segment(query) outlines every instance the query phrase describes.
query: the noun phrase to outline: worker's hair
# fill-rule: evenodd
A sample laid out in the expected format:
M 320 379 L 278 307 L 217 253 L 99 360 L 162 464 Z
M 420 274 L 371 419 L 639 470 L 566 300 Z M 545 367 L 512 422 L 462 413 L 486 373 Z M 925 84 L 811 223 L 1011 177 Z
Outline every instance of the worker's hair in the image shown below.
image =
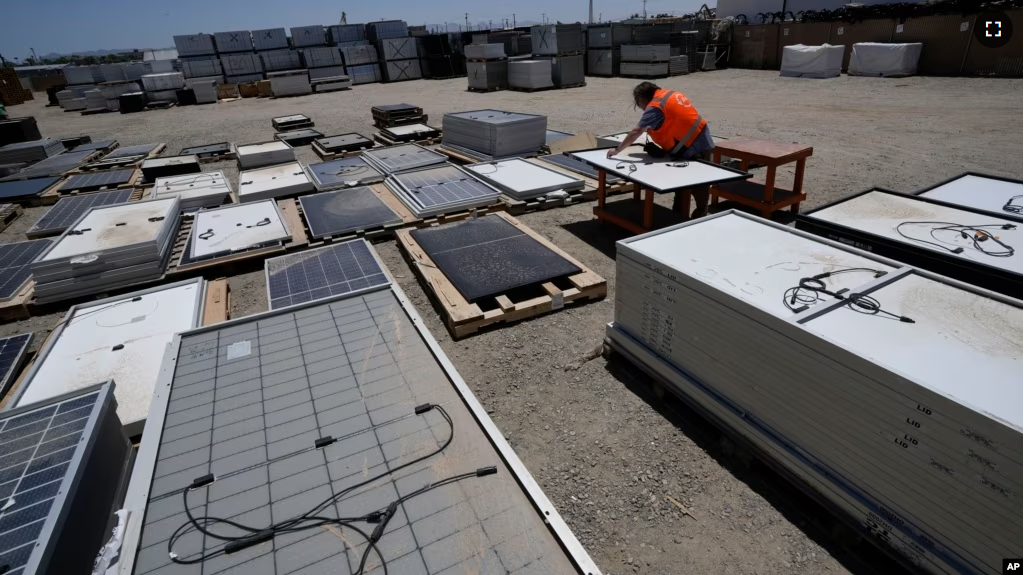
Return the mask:
M 633 93 L 634 105 L 639 108 L 645 107 L 654 97 L 654 95 L 659 88 L 655 83 L 645 81 L 640 83 L 634 88 Z

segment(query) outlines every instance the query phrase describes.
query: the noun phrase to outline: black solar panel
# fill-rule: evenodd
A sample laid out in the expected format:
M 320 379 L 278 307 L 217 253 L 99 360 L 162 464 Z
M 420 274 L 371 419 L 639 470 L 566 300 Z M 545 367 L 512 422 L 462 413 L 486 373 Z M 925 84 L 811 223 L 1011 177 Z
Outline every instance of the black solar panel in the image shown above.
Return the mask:
M 365 240 L 354 240 L 323 248 L 267 260 L 266 267 L 268 294 L 271 310 L 343 294 L 370 287 L 389 284 L 389 280 Z
M 548 163 L 560 166 L 574 172 L 591 178 L 597 180 L 599 176 L 598 172 L 593 166 L 575 158 L 561 154 L 539 156 L 539 159 Z M 606 179 L 606 183 L 618 183 L 620 179 L 609 174 Z
M 459 203 L 496 195 L 495 190 L 467 173 L 452 166 L 443 166 L 439 167 L 396 174 L 395 178 L 401 182 L 412 194 L 412 199 L 423 208 Z
M 74 151 L 78 152 L 83 151 L 104 150 L 118 144 L 117 140 L 108 140 L 104 141 L 101 141 L 85 143 L 75 147 Z
M 32 337 L 32 333 L 16 335 L 0 339 L 0 393 L 6 394 L 7 390 L 16 377 L 19 368 L 25 357 L 28 345 Z
M 38 235 L 54 235 L 62 232 L 73 224 L 87 211 L 94 207 L 111 205 L 128 202 L 134 190 L 127 189 L 63 198 L 40 219 L 27 233 L 29 236 Z
M 122 170 L 114 170 L 91 173 L 79 174 L 72 176 L 61 186 L 60 191 L 84 190 L 98 188 L 106 186 L 117 186 L 129 182 L 134 174 L 135 169 L 126 169 Z
M 88 150 L 83 152 L 75 151 L 69 152 L 48 158 L 24 169 L 15 175 L 4 179 L 5 180 L 31 178 L 47 176 L 57 176 L 77 167 L 83 163 L 94 151 Z
M 285 142 L 292 146 L 302 146 L 307 145 L 318 139 L 323 138 L 324 134 L 313 129 L 300 129 L 284 132 L 279 132 L 274 135 L 275 139 Z
M 153 152 L 161 144 L 145 144 L 133 146 L 122 147 L 110 153 L 105 159 L 119 158 L 138 155 L 147 155 Z
M 15 296 L 21 288 L 30 278 L 32 274 L 29 265 L 44 251 L 50 247 L 52 240 L 46 239 L 36 240 L 0 245 L 0 301 L 6 301 Z
M 38 195 L 61 179 L 58 177 L 46 177 L 42 178 L 4 182 L 0 182 L 0 198 L 11 198 Z
M 579 268 L 498 216 L 487 216 L 461 222 L 412 231 L 411 235 L 438 267 L 468 301 L 473 302 L 486 297 L 498 295 L 520 287 L 538 284 L 563 276 L 579 273 Z
M 200 146 L 196 146 L 184 148 L 179 152 L 179 155 L 195 155 L 200 158 L 208 157 L 226 154 L 230 152 L 230 144 L 226 142 L 218 143 Z
M 401 219 L 368 187 L 358 187 L 352 189 L 301 196 L 299 200 L 312 236 L 316 238 L 359 230 L 370 230 L 388 224 L 401 223 Z

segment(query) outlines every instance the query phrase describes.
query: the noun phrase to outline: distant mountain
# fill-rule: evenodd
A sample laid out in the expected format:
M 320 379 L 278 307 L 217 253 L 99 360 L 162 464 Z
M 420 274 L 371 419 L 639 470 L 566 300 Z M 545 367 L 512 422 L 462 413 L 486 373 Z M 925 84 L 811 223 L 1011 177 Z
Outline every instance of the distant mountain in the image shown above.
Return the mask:
M 141 48 L 137 50 L 133 48 L 134 49 L 114 49 L 85 51 L 78 51 L 70 53 L 51 53 L 41 56 L 42 59 L 57 59 L 66 56 L 105 56 L 111 54 L 131 53 L 137 51 L 143 51 L 152 49 L 154 48 Z

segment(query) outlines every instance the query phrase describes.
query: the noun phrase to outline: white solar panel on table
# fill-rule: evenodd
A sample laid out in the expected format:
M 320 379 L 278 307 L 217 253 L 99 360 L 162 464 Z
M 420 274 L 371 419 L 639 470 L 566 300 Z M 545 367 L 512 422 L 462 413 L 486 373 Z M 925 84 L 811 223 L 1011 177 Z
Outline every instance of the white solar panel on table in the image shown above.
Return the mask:
M 400 172 L 389 177 L 389 188 L 398 193 L 400 199 L 420 217 L 465 208 L 486 205 L 496 200 L 500 194 L 498 190 L 475 178 L 467 172 L 453 165 L 446 165 L 405 172 Z
M 607 150 L 603 149 L 574 152 L 568 154 L 593 166 L 657 191 L 667 191 L 731 181 L 746 180 L 750 174 L 709 163 L 696 161 L 682 162 L 666 158 L 655 158 L 644 152 L 642 146 L 632 145 L 611 158 L 607 158 Z
M 0 339 L 0 393 L 6 394 L 8 387 L 13 381 L 17 375 L 17 371 L 25 357 L 28 345 L 32 337 L 32 333 L 11 336 Z
M 106 186 L 118 186 L 127 183 L 131 180 L 135 173 L 135 169 L 126 169 L 124 170 L 114 170 L 91 173 L 79 174 L 70 177 L 59 189 L 59 191 L 66 191 L 95 188 Z
M 367 241 L 359 239 L 305 252 L 273 258 L 266 261 L 265 269 L 270 310 L 344 294 L 375 286 L 386 285 L 391 282 Z
M 30 229 L 25 233 L 30 236 L 49 233 L 56 234 L 62 232 L 69 227 L 91 208 L 128 202 L 134 190 L 128 189 L 105 192 L 101 192 L 79 196 L 63 198 L 52 208 Z
M 5 301 L 13 298 L 30 278 L 32 274 L 28 265 L 33 261 L 43 252 L 49 248 L 52 243 L 50 239 L 41 239 L 0 245 L 0 301 Z
M 385 174 L 432 165 L 444 163 L 448 158 L 444 155 L 434 152 L 416 144 L 406 144 L 384 148 L 365 151 L 362 155 L 372 164 L 382 170 Z

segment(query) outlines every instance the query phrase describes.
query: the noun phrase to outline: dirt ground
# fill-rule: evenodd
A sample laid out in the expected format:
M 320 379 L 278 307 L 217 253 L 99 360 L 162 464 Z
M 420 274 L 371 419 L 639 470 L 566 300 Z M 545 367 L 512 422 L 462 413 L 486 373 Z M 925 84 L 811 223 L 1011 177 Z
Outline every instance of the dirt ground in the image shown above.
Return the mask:
M 605 324 L 612 319 L 615 284 L 614 242 L 626 234 L 594 223 L 590 203 L 525 215 L 520 219 L 609 281 L 608 299 L 453 341 L 393 240 L 375 247 L 452 361 L 601 568 L 608 574 L 794 574 L 895 572 L 895 566 L 866 543 L 853 541 L 821 508 L 729 444 L 712 427 L 674 400 L 655 396 L 645 375 L 630 365 L 590 354 L 602 342 Z M 1021 79 L 905 78 L 901 79 L 841 78 L 818 80 L 783 79 L 771 71 L 727 70 L 666 79 L 660 84 L 687 93 L 718 136 L 767 138 L 813 145 L 805 182 L 807 209 L 874 186 L 909 192 L 968 170 L 1021 178 L 1022 116 Z M 358 86 L 351 91 L 286 99 L 255 99 L 127 115 L 113 114 L 86 116 L 45 107 L 40 100 L 9 109 L 13 115 L 35 115 L 45 137 L 89 135 L 95 140 L 116 139 L 123 145 L 165 141 L 171 154 L 186 146 L 226 141 L 245 143 L 270 140 L 270 117 L 303 112 L 315 120 L 317 129 L 328 135 L 355 131 L 372 135 L 370 106 L 404 101 L 423 107 L 437 126 L 446 112 L 493 108 L 545 114 L 551 129 L 601 134 L 629 129 L 640 115 L 629 105 L 633 80 L 590 78 L 586 87 L 564 91 L 469 93 L 464 79 Z M 267 310 L 262 271 L 230 278 L 234 318 Z M 0 335 L 34 331 L 36 347 L 61 314 L 52 314 L 0 326 Z M 0 235 L 1 243 L 18 241 L 47 208 L 31 208 Z M 237 185 L 237 171 L 230 162 L 206 167 L 226 170 Z M 302 162 L 319 161 L 307 147 L 298 153 Z M 688 508 L 686 515 L 668 497 Z

